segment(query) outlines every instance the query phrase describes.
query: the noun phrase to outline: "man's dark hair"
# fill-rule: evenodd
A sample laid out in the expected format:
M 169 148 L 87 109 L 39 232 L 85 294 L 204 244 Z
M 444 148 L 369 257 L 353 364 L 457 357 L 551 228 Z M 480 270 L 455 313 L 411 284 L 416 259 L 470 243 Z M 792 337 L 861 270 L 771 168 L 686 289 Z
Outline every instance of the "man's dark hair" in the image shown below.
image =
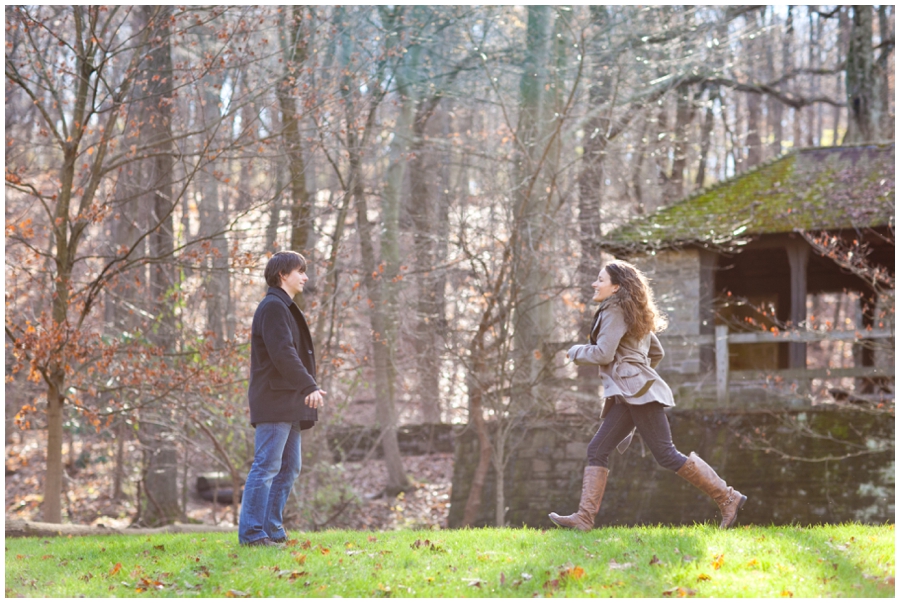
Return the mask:
M 267 284 L 272 287 L 280 287 L 282 283 L 282 278 L 299 268 L 301 272 L 305 272 L 307 268 L 307 263 L 305 258 L 300 253 L 293 251 L 278 251 L 268 261 L 264 273 Z

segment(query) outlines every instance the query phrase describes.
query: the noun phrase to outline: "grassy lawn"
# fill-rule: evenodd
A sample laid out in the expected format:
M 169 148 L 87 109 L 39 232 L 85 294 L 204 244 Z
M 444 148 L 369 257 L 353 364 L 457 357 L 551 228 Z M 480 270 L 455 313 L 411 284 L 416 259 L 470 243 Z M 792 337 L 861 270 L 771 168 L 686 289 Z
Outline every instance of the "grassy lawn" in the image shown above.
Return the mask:
M 300 534 L 284 549 L 238 547 L 236 534 L 123 536 L 6 539 L 5 596 L 96 597 L 116 596 L 241 597 L 334 597 L 470 597 L 595 596 L 636 597 L 894 597 L 895 526 L 844 525 L 805 528 L 748 526 L 722 532 L 709 525 L 673 527 L 604 528 L 585 533 L 564 530 L 500 529 L 383 532 L 379 533 L 336 531 Z

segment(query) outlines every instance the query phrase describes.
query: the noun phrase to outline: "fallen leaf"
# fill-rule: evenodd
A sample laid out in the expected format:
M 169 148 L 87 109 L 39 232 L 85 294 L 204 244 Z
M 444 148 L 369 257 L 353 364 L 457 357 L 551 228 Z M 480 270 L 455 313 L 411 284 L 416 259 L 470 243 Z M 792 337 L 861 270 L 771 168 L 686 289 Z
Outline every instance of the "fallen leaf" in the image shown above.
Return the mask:
M 225 596 L 231 598 L 248 598 L 252 596 L 251 594 L 246 592 L 234 589 L 230 589 L 226 592 Z
M 301 548 L 304 549 L 309 549 L 311 546 L 311 544 L 310 540 L 308 540 L 301 544 Z
M 675 587 L 675 588 L 665 591 L 662 594 L 663 596 L 668 597 L 675 596 L 681 598 L 692 596 L 696 595 L 696 591 L 688 588 L 682 587 Z
M 476 579 L 472 579 L 468 582 L 468 586 L 481 588 L 481 579 L 475 578 Z
M 650 559 L 649 565 L 662 565 L 662 563 L 656 555 L 654 553 L 651 560 Z
M 705 573 L 701 573 L 697 578 L 698 581 L 710 581 L 711 577 Z
M 553 579 L 555 580 L 545 582 L 542 586 L 543 589 L 548 590 L 554 590 L 558 588 L 560 583 L 559 579 Z
M 566 569 L 560 572 L 560 577 L 570 579 L 580 579 L 585 575 L 584 569 L 579 566 L 574 566 L 576 567 Z
M 755 558 L 750 561 L 747 564 L 748 567 L 753 567 L 757 565 L 758 565 L 758 561 Z
M 296 553 L 296 552 L 292 554 L 295 560 L 296 560 L 298 564 L 304 564 L 306 560 L 307 556 L 306 554 Z
M 620 564 L 621 563 L 617 563 L 615 559 L 611 559 L 608 564 L 608 568 L 615 570 L 631 568 L 633 564 L 629 562 Z
M 785 589 L 780 594 L 781 597 L 792 598 L 794 593 Z
M 506 582 L 505 576 L 506 575 L 502 572 L 501 572 L 499 580 L 501 586 L 505 585 L 505 580 Z
M 112 576 L 118 573 L 122 568 L 122 564 L 120 563 L 116 563 L 116 564 L 110 571 L 108 575 Z
M 723 566 L 724 562 L 724 554 L 719 554 L 714 560 L 711 565 L 716 570 L 720 569 Z

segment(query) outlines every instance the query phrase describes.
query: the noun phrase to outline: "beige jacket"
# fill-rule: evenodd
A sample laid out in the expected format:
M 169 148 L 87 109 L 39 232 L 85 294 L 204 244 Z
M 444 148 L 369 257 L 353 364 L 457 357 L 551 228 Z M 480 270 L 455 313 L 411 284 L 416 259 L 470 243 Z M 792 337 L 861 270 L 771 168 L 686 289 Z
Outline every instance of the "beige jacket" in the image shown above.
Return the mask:
M 666 406 L 675 406 L 674 398 L 670 388 L 660 377 L 654 369 L 664 357 L 664 351 L 656 335 L 652 332 L 639 340 L 626 334 L 627 328 L 621 308 L 616 303 L 606 303 L 601 305 L 595 317 L 591 332 L 589 344 L 573 346 L 567 353 L 576 365 L 599 365 L 604 391 L 604 397 L 621 396 L 627 403 L 638 405 L 656 401 Z

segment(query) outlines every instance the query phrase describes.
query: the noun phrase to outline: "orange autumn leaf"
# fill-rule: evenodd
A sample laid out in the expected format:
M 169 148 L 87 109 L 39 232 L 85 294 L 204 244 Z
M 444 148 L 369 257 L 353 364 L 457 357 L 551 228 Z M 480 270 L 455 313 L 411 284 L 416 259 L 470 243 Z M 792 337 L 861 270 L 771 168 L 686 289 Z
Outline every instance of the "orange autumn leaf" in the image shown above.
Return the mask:
M 716 570 L 720 569 L 724 563 L 724 554 L 719 554 L 714 560 L 711 565 Z
M 116 574 L 120 571 L 122 567 L 122 563 L 118 563 L 109 571 L 109 576 L 112 576 Z

